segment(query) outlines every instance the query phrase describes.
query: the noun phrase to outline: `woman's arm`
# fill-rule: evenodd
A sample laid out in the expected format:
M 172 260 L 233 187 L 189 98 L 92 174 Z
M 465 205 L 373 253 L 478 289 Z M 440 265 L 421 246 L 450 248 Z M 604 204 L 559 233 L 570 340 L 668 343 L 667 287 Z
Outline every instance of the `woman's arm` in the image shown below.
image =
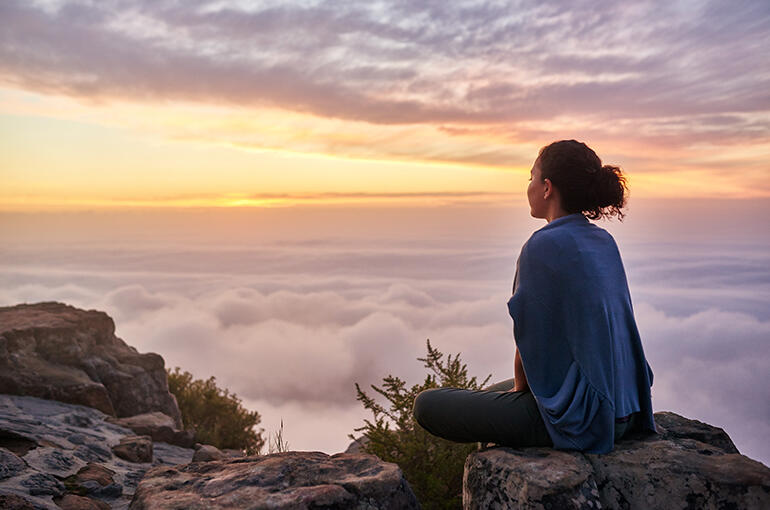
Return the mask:
M 518 348 L 516 348 L 515 358 L 514 365 L 514 388 L 510 391 L 524 391 L 528 389 L 528 385 L 521 358 Z

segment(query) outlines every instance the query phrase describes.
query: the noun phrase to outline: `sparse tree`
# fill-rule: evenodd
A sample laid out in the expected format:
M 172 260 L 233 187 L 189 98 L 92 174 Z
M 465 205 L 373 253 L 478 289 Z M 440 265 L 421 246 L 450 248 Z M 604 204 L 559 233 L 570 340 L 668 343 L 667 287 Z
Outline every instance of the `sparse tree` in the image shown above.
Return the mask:
M 371 385 L 372 389 L 387 400 L 388 405 L 382 405 L 355 384 L 358 400 L 373 413 L 373 420 L 364 419 L 365 425 L 353 430 L 363 433 L 364 439 L 362 449 L 386 461 L 398 464 L 424 509 L 456 509 L 462 507 L 462 484 L 463 468 L 466 457 L 476 448 L 476 444 L 465 444 L 448 441 L 430 434 L 415 421 L 412 412 L 414 399 L 423 390 L 441 387 L 451 387 L 478 390 L 485 386 L 492 374 L 479 384 L 476 377 L 469 377 L 467 367 L 460 359 L 460 354 L 444 356 L 439 350 L 432 347 L 428 338 L 426 358 L 417 358 L 430 371 L 423 382 L 408 388 L 403 380 L 392 375 L 385 377 L 381 386 Z
M 182 417 L 184 428 L 194 430 L 197 442 L 213 445 L 221 449 L 239 449 L 250 455 L 260 453 L 265 442 L 262 436 L 263 429 L 255 430 L 262 417 L 255 411 L 249 411 L 243 407 L 239 398 L 228 390 L 219 388 L 213 376 L 206 380 L 197 380 L 187 371 L 182 372 L 178 366 L 173 371 L 167 370 L 168 382 L 170 392 L 175 395 Z

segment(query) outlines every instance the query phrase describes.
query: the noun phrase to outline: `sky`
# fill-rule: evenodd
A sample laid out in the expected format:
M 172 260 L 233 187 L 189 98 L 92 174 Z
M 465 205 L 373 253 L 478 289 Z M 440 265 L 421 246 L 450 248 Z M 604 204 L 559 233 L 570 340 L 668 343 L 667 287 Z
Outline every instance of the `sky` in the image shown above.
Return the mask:
M 766 49 L 770 44 L 770 6 L 765 2 L 493 2 L 383 1 L 366 2 L 110 1 L 6 0 L 0 6 L 0 177 L 0 207 L 6 210 L 132 206 L 217 206 L 390 201 L 465 201 L 467 192 L 510 193 L 524 183 L 538 147 L 560 138 L 584 139 L 608 162 L 627 168 L 638 197 L 769 197 L 768 165 L 770 158 L 770 70 Z
M 655 374 L 652 405 L 725 427 L 742 452 L 770 464 L 770 394 L 768 221 L 770 190 L 770 5 L 766 2 L 531 2 L 98 1 L 4 0 L 0 6 L 0 305 L 53 300 L 109 312 L 122 339 L 202 378 L 213 375 L 263 416 L 263 427 L 274 431 L 283 417 L 290 446 L 334 452 L 345 448 L 348 433 L 367 416 L 355 400 L 353 382 L 376 383 L 389 373 L 418 382 L 426 338 L 443 351 L 462 352 L 473 373 L 499 380 L 512 376 L 513 336 L 506 306 L 518 249 L 544 221 L 530 218 L 524 191 L 537 150 L 553 140 L 572 138 L 587 142 L 605 162 L 622 167 L 632 190 L 625 222 L 601 222 L 620 242 L 645 351 Z

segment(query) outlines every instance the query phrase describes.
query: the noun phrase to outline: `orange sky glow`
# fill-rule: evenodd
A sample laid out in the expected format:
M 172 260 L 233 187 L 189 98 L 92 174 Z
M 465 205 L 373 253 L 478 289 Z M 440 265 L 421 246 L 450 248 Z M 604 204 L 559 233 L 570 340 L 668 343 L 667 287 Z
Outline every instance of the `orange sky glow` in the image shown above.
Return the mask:
M 612 8 L 607 15 L 639 22 L 616 35 L 612 52 L 603 47 L 601 32 L 588 31 L 565 47 L 547 44 L 556 34 L 534 36 L 542 16 L 553 14 L 555 23 L 570 23 L 550 12 L 510 12 L 513 21 L 533 32 L 527 52 L 514 45 L 518 36 L 499 26 L 500 41 L 468 42 L 451 56 L 446 48 L 408 36 L 413 27 L 378 19 L 376 28 L 363 23 L 378 14 L 365 10 L 346 13 L 362 22 L 348 30 L 367 45 L 325 36 L 343 15 L 318 7 L 318 23 L 296 28 L 288 15 L 261 28 L 287 34 L 237 59 L 223 50 L 219 57 L 208 50 L 210 43 L 234 48 L 266 41 L 267 34 L 227 32 L 240 18 L 266 24 L 262 11 L 224 9 L 235 18 L 209 17 L 211 11 L 154 11 L 151 6 L 117 8 L 89 6 L 103 23 L 86 27 L 67 2 L 10 2 L 3 6 L 8 36 L 0 55 L 0 210 L 166 207 L 280 207 L 298 204 L 439 204 L 483 200 L 500 203 L 521 201 L 532 162 L 540 147 L 556 139 L 575 138 L 591 145 L 606 163 L 620 165 L 627 173 L 633 196 L 649 198 L 770 198 L 770 103 L 761 91 L 767 79 L 745 54 L 768 39 L 764 31 L 744 31 L 733 45 L 732 68 L 714 61 L 707 33 L 687 42 L 689 69 L 685 74 L 665 58 L 681 41 L 638 40 L 641 21 L 661 14 L 653 10 Z M 423 56 L 384 51 L 397 42 Z M 449 38 L 464 22 L 453 18 L 454 26 L 435 28 Z M 291 42 L 292 29 L 305 32 L 308 46 Z M 482 49 L 491 55 L 511 51 L 510 59 L 476 55 Z M 703 7 L 702 18 L 720 14 Z M 480 7 L 476 16 L 492 16 Z M 195 39 L 203 23 L 211 25 Z M 327 42 L 312 46 L 314 36 Z

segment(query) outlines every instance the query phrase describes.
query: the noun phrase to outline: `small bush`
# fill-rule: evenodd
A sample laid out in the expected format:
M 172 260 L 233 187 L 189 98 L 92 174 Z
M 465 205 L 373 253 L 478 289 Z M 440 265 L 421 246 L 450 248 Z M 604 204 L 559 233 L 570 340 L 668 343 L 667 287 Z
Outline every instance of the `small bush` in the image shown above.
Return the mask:
M 213 376 L 206 380 L 197 380 L 187 371 L 181 372 L 179 367 L 175 367 L 174 371 L 167 370 L 169 390 L 176 397 L 185 428 L 194 430 L 197 442 L 213 445 L 221 449 L 239 449 L 250 455 L 259 453 L 263 447 L 265 442 L 262 436 L 263 429 L 255 430 L 255 426 L 260 423 L 261 417 L 256 411 L 250 412 L 241 405 L 241 400 L 234 394 L 230 394 L 228 390 L 219 388 Z
M 426 358 L 417 358 L 429 371 L 423 383 L 407 388 L 404 381 L 391 375 L 384 377 L 382 387 L 371 385 L 372 389 L 387 399 L 389 407 L 383 407 L 367 394 L 356 384 L 357 398 L 373 415 L 373 421 L 364 419 L 365 425 L 354 430 L 362 433 L 366 439 L 362 450 L 399 465 L 424 510 L 462 508 L 462 482 L 464 462 L 477 445 L 451 442 L 430 434 L 415 421 L 412 413 L 414 398 L 425 389 L 441 387 L 452 387 L 478 390 L 487 384 L 491 374 L 479 385 L 475 376 L 469 378 L 466 365 L 461 362 L 458 354 L 443 361 L 444 354 L 433 348 L 428 340 Z M 354 435 L 350 434 L 349 438 L 355 440 Z

